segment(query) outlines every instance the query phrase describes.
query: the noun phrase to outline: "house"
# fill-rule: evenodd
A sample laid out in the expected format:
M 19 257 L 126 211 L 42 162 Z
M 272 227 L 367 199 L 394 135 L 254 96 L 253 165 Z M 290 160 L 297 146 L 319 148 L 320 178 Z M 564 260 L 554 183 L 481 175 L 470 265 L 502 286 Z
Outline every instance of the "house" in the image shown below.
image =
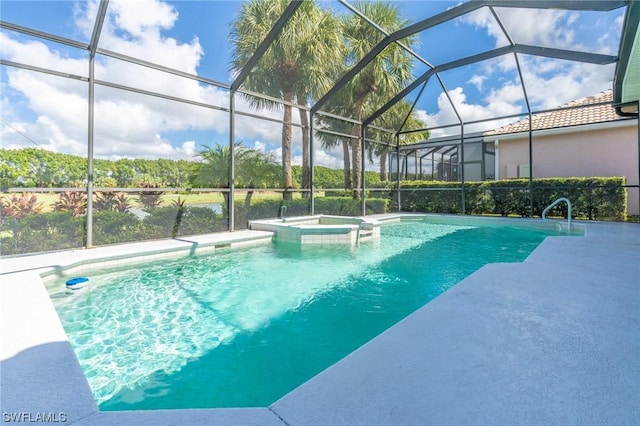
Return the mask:
M 531 118 L 533 178 L 554 177 L 600 177 L 625 176 L 628 187 L 628 215 L 640 215 L 639 179 L 640 169 L 639 159 L 638 118 L 618 116 L 613 105 L 613 93 L 611 89 L 603 92 L 568 103 L 555 110 L 533 114 Z M 485 144 L 493 144 L 495 159 L 495 179 L 529 178 L 529 118 L 483 133 Z

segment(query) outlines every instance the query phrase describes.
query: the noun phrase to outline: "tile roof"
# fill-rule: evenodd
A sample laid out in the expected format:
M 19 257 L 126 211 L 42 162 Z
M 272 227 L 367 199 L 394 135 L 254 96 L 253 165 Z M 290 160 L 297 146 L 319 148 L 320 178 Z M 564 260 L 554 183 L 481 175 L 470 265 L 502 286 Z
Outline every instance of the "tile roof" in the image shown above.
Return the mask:
M 582 98 L 565 104 L 559 107 L 560 109 L 555 111 L 533 114 L 532 119 L 532 130 L 538 130 L 549 129 L 615 121 L 620 120 L 625 118 L 617 115 L 612 105 L 613 97 L 612 89 L 594 95 Z M 507 134 L 525 132 L 529 131 L 529 118 L 503 126 L 485 133 L 484 136 Z

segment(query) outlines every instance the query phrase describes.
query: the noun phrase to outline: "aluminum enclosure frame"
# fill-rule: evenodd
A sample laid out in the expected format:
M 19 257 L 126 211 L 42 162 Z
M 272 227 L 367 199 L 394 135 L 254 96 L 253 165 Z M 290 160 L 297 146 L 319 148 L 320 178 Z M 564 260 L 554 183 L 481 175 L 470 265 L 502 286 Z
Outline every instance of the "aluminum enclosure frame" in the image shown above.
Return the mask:
M 337 0 L 345 7 L 382 33 L 383 38 L 375 47 L 341 77 L 328 92 L 307 108 L 311 116 L 309 134 L 311 154 L 314 148 L 314 117 L 321 115 L 332 116 L 321 108 L 388 46 L 393 43 L 397 44 L 429 69 L 360 123 L 362 140 L 366 140 L 367 128 L 373 127 L 375 120 L 412 92 L 422 86 L 402 126 L 397 129 L 385 129 L 395 136 L 396 159 L 400 159 L 400 136 L 417 130 L 409 131 L 403 128 L 431 78 L 435 76 L 458 121 L 454 126 L 459 128 L 461 153 L 459 158 L 464 158 L 465 126 L 479 122 L 496 120 L 513 116 L 492 117 L 485 120 L 465 122 L 449 96 L 439 73 L 508 54 L 514 56 L 527 110 L 518 116 L 528 115 L 531 127 L 531 116 L 538 111 L 532 110 L 518 55 L 528 55 L 601 65 L 615 63 L 621 68 L 626 67 L 631 52 L 629 40 L 637 31 L 640 8 L 637 2 L 626 0 L 593 0 L 587 1 L 569 0 L 560 2 L 551 0 L 472 0 L 456 6 L 391 33 L 380 27 L 345 0 Z M 222 111 L 229 113 L 229 144 L 231 155 L 229 166 L 229 231 L 234 231 L 234 171 L 235 115 L 253 116 L 251 113 L 237 111 L 235 107 L 235 97 L 237 93 L 269 99 L 284 104 L 283 100 L 245 90 L 242 84 L 303 2 L 292 0 L 247 63 L 236 76 L 230 85 L 204 77 L 99 48 L 98 44 L 109 5 L 109 0 L 100 0 L 89 44 L 0 20 L 0 28 L 61 44 L 88 52 L 88 78 L 7 60 L 0 57 L 0 64 L 87 82 L 88 86 L 87 185 L 88 205 L 86 247 L 92 247 L 92 196 L 93 192 L 94 94 L 95 85 L 102 85 Z M 527 45 L 515 43 L 501 21 L 496 8 L 524 8 L 606 12 L 627 6 L 627 12 L 620 45 L 620 57 L 602 54 Z M 432 64 L 401 43 L 403 39 L 482 8 L 488 8 L 508 41 L 508 45 L 441 64 Z M 222 88 L 229 92 L 229 109 L 95 79 L 94 68 L 96 53 Z M 362 193 L 362 214 L 365 214 L 366 183 L 363 160 L 361 188 L 353 188 Z M 529 138 L 530 190 L 533 183 L 532 132 L 530 127 Z M 314 214 L 313 154 L 311 160 L 310 214 Z M 617 69 L 614 85 L 614 99 L 619 99 L 622 82 Z M 464 166 L 460 169 L 462 189 L 462 212 L 464 215 Z M 533 195 L 530 191 L 531 214 L 533 214 Z M 355 121 L 347 117 L 335 117 L 348 122 Z M 397 184 L 399 202 L 400 180 Z M 362 143 L 363 154 L 366 146 Z M 298 109 L 303 107 L 291 104 Z M 640 176 L 640 158 L 638 170 Z

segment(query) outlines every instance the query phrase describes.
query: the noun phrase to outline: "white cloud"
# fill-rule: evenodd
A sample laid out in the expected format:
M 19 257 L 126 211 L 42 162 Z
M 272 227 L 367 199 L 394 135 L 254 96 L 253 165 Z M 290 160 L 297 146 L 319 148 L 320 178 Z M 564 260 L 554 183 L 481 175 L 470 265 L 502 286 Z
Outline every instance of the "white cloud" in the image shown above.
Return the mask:
M 575 47 L 575 31 L 570 27 L 577 20 L 577 14 L 559 10 L 507 8 L 495 8 L 497 13 L 513 41 L 518 44 L 535 45 L 560 48 L 568 48 Z M 507 45 L 508 41 L 502 30 L 488 8 L 482 8 L 463 17 L 462 21 L 486 30 L 489 35 L 495 38 L 497 46 Z
M 96 84 L 95 105 L 95 154 L 99 157 L 152 157 L 192 158 L 198 145 L 227 142 L 230 118 L 226 112 L 138 94 Z M 12 112 L 12 122 L 24 130 L 25 135 L 41 146 L 54 151 L 85 155 L 87 150 L 87 83 L 79 81 L 7 67 L 7 81 L 3 83 L 3 103 L 14 107 L 3 111 L 4 121 Z M 155 0 L 120 1 L 111 0 L 100 38 L 100 47 L 194 74 L 204 53 L 197 36 L 185 43 L 168 36 L 164 33 L 174 26 L 179 16 L 174 6 Z M 104 56 L 98 55 L 96 63 L 96 79 L 191 100 L 200 103 L 228 109 L 230 94 L 225 90 Z M 80 58 L 70 57 L 75 51 L 55 51 L 47 44 L 35 41 L 23 42 L 0 33 L 5 59 L 84 76 L 88 75 L 88 62 L 85 54 L 79 54 Z M 258 139 L 273 144 L 281 142 L 281 124 L 238 115 L 236 119 L 236 140 Z M 74 11 L 75 25 L 86 37 L 90 37 L 97 10 L 97 1 L 76 4 Z M 7 126 L 3 126 L 3 147 L 33 146 L 32 142 Z M 235 101 L 238 110 L 256 113 L 241 96 Z M 211 132 L 204 140 L 193 140 L 188 131 Z M 257 111 L 258 115 L 281 119 L 282 111 Z M 25 106 L 36 116 L 32 120 L 19 110 Z M 182 141 L 180 132 L 186 132 Z
M 95 151 L 99 157 L 152 157 L 190 158 L 203 142 L 188 132 L 210 132 L 205 143 L 228 143 L 229 118 L 228 113 L 100 86 L 96 87 L 95 113 L 96 117 Z M 87 135 L 87 83 L 78 81 L 7 67 L 7 81 L 3 82 L 3 119 L 12 123 L 2 128 L 3 147 L 34 146 L 16 128 L 42 146 L 55 151 L 85 155 Z M 204 54 L 200 41 L 196 36 L 186 41 L 167 36 L 180 17 L 175 6 L 156 0 L 111 0 L 100 40 L 100 47 L 195 74 Z M 572 100 L 610 88 L 613 68 L 530 57 L 519 56 L 529 97 L 534 108 L 551 108 Z M 480 99 L 469 100 L 462 86 L 449 92 L 464 120 L 469 121 L 522 112 L 522 91 L 519 81 L 505 77 L 504 71 L 514 75 L 515 62 L 511 54 L 486 63 L 483 70 L 465 80 L 481 91 Z M 580 20 L 578 13 L 552 10 L 496 8 L 517 43 L 604 52 L 613 37 L 604 32 L 595 46 L 581 46 L 576 30 Z M 225 90 L 99 55 L 95 75 L 100 79 L 228 109 L 229 95 Z M 52 44 L 35 41 L 20 41 L 3 32 L 0 39 L 5 59 L 85 76 L 89 73 L 86 54 L 53 49 Z M 236 119 L 236 140 L 250 141 L 266 150 L 280 145 L 282 127 L 280 123 L 237 114 Z M 485 31 L 494 38 L 496 46 L 504 45 L 506 39 L 487 7 L 483 8 L 460 21 Z M 88 38 L 92 32 L 98 1 L 76 3 L 74 18 L 76 27 Z M 418 113 L 431 127 L 458 122 L 443 93 L 438 99 L 438 111 Z M 316 149 L 316 164 L 337 167 L 342 167 L 342 150 Z M 236 109 L 268 118 L 282 119 L 282 110 L 257 112 L 239 95 L 236 99 Z M 623 23 L 619 15 L 609 30 L 614 34 Z M 35 118 L 17 113 L 21 107 L 27 107 Z M 278 148 L 271 151 L 280 158 L 282 151 Z M 299 139 L 299 128 L 294 126 L 294 136 Z M 299 122 L 298 114 L 293 113 L 294 122 Z M 433 131 L 433 138 L 444 132 Z M 473 131 L 474 127 L 467 126 L 464 131 Z M 294 154 L 294 163 L 301 160 Z
M 184 141 L 179 149 L 179 150 L 189 157 L 194 157 L 197 153 L 196 146 L 196 142 L 194 141 Z
M 605 29 L 596 41 L 589 45 L 584 42 L 585 31 L 593 32 L 593 28 L 581 21 L 581 15 L 577 12 L 554 10 L 507 8 L 495 8 L 497 13 L 515 43 L 588 52 L 611 54 L 615 49 L 614 43 L 621 26 L 620 17 L 598 20 L 598 30 Z M 567 102 L 611 88 L 614 67 L 567 61 L 524 55 L 518 55 L 527 94 L 533 110 L 547 109 L 559 106 Z M 514 112 L 517 99 L 522 99 L 521 83 L 516 74 L 516 63 L 513 55 L 506 55 L 483 64 L 481 72 L 471 77 L 467 82 L 474 85 L 484 95 L 481 104 L 467 104 L 465 99 L 460 99 L 461 115 L 475 117 L 487 113 Z M 486 32 L 495 39 L 495 47 L 508 44 L 502 30 L 488 8 L 482 8 L 460 20 Z M 441 112 L 430 115 L 431 121 L 441 122 L 444 118 L 452 120 L 452 112 Z M 507 74 L 511 77 L 497 85 Z M 459 96 L 463 93 L 459 91 L 451 96 Z
M 72 56 L 66 51 L 55 50 L 44 42 L 36 40 L 28 40 L 21 42 L 10 37 L 5 31 L 0 34 L 0 45 L 2 48 L 3 58 L 13 61 L 72 74 L 82 76 L 88 76 L 88 64 L 85 53 L 78 51 L 74 52 L 76 56 Z
M 256 139 L 268 142 L 276 142 L 280 143 L 282 135 L 282 124 L 272 121 L 259 119 L 241 115 L 236 115 L 236 124 L 238 128 L 236 135 L 236 140 Z M 262 111 L 261 114 L 266 117 L 282 119 L 282 112 L 266 111 Z M 249 107 L 241 108 L 245 111 L 250 111 Z M 294 128 L 294 133 L 298 128 Z
M 551 67 L 554 75 L 546 77 L 535 72 L 535 66 L 523 71 L 528 94 L 534 110 L 553 108 L 574 100 L 612 88 L 611 78 L 614 70 L 614 65 L 601 66 L 583 63 L 576 63 L 563 67 Z
M 173 7 L 168 4 L 153 0 L 143 0 L 127 1 L 117 0 L 112 2 L 112 16 L 119 28 L 135 36 L 144 37 L 146 34 L 158 32 L 159 29 L 170 29 L 178 18 L 178 14 Z
M 314 149 L 314 161 L 315 165 L 327 167 L 333 169 L 341 169 L 344 164 L 343 157 L 344 159 L 343 153 L 341 149 Z
M 341 148 L 336 149 L 334 148 L 322 149 L 314 148 L 313 154 L 314 156 L 314 165 L 326 167 L 334 169 L 341 169 L 343 166 L 343 154 Z M 302 154 L 292 156 L 292 164 L 302 165 Z M 276 151 L 281 153 L 281 149 L 279 147 Z
M 266 144 L 258 140 L 256 140 L 251 148 L 262 153 L 267 153 L 267 148 Z
M 457 87 L 447 92 L 461 117 L 465 122 L 469 122 L 496 117 L 522 113 L 522 108 L 513 101 L 520 99 L 512 93 L 518 93 L 514 87 L 506 87 L 497 91 L 493 91 L 487 98 L 488 103 L 482 104 L 469 103 L 462 87 Z M 438 111 L 432 114 L 422 110 L 417 111 L 419 118 L 427 122 L 430 128 L 446 125 L 460 123 L 446 95 L 442 93 L 438 98 Z M 466 134 L 499 126 L 513 120 L 502 120 L 493 120 L 489 123 L 481 123 L 469 125 L 465 125 L 464 130 Z M 431 138 L 460 133 L 459 126 L 443 129 L 436 129 L 431 131 Z M 504 97 L 500 94 L 504 91 Z
M 476 86 L 476 88 L 480 91 L 482 91 L 484 82 L 488 77 L 485 75 L 475 75 L 470 78 L 468 82 Z

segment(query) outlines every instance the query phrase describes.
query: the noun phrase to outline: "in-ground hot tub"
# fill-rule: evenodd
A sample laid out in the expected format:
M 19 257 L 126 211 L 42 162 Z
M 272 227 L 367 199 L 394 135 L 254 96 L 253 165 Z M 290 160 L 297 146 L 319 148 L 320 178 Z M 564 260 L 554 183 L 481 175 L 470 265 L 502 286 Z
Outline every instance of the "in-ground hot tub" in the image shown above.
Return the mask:
M 249 221 L 249 229 L 274 232 L 276 240 L 293 242 L 301 244 L 340 244 L 355 245 L 362 241 L 379 239 L 381 222 L 370 218 L 323 215 L 314 216 L 294 217 L 264 220 Z

